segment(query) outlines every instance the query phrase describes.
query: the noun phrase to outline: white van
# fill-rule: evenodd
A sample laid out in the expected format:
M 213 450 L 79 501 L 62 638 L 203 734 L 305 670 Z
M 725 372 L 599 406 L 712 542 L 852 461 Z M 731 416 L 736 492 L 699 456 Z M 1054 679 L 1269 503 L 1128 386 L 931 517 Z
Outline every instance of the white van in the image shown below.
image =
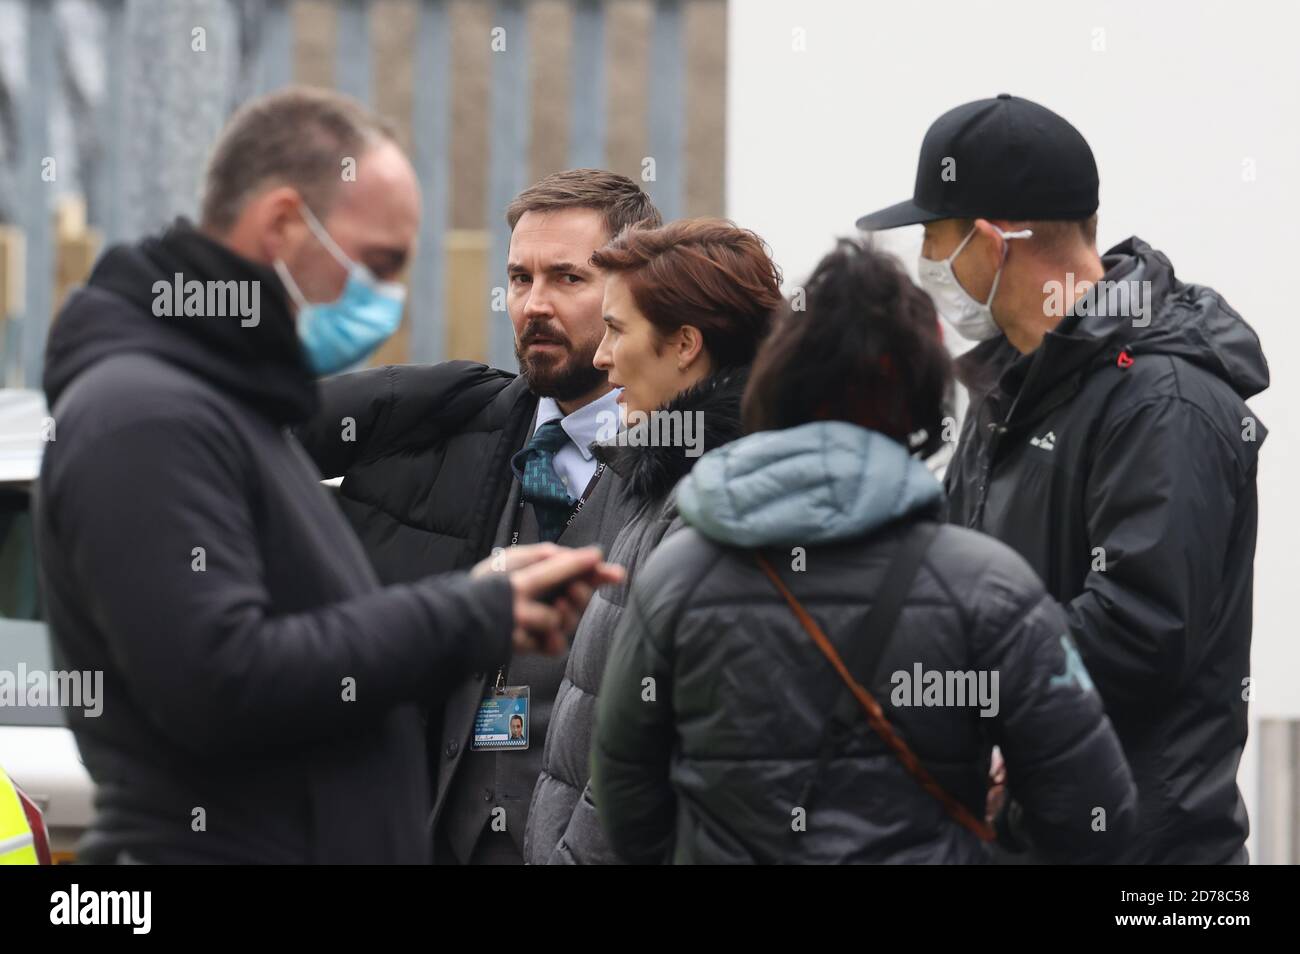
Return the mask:
M 60 669 L 43 618 L 37 581 L 31 503 L 47 433 L 47 410 L 42 394 L 30 390 L 0 389 L 0 679 L 17 680 L 19 672 L 47 672 Z M 51 853 L 55 863 L 73 860 L 76 842 L 92 819 L 93 787 L 61 708 L 50 706 L 7 705 L 0 695 L 0 766 L 42 811 L 49 837 Z

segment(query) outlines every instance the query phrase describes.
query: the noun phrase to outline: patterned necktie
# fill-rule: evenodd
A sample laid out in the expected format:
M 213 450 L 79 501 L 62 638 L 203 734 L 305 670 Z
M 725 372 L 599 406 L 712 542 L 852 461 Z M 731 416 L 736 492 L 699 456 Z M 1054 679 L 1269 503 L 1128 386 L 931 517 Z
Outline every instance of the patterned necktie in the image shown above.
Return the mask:
M 512 466 L 520 479 L 523 500 L 532 504 L 539 528 L 539 539 L 544 542 L 554 542 L 562 534 L 569 516 L 577 501 L 568 494 L 554 467 L 555 455 L 569 440 L 558 419 L 543 423 L 537 428 L 527 445 L 512 457 Z

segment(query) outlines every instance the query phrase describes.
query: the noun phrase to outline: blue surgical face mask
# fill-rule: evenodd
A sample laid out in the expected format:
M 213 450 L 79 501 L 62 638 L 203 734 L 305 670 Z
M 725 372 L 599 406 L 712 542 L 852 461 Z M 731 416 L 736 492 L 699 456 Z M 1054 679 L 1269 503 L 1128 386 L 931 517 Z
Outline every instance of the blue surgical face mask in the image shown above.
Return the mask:
M 274 266 L 286 289 L 298 308 L 297 331 L 313 370 L 320 375 L 332 374 L 365 359 L 396 331 L 401 321 L 406 290 L 402 284 L 379 282 L 367 268 L 346 255 L 311 211 L 303 204 L 302 209 L 304 220 L 317 238 L 349 273 L 340 298 L 328 303 L 308 303 L 282 260 L 276 259 Z

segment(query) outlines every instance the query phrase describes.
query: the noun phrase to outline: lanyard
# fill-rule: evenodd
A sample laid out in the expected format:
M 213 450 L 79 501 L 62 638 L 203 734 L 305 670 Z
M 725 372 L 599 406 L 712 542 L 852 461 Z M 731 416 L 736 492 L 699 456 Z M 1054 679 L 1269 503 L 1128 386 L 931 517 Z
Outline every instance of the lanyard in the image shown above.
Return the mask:
M 605 463 L 601 461 L 581 496 L 576 502 L 565 524 L 565 530 L 572 524 L 585 505 L 606 467 Z M 512 526 L 509 546 L 517 546 L 519 540 L 522 516 L 526 505 L 521 487 L 519 502 L 512 521 Z
M 606 467 L 605 463 L 601 462 L 574 507 L 565 524 L 565 530 L 569 527 L 580 513 Z M 519 505 L 516 509 L 513 520 L 509 547 L 518 545 L 522 516 L 526 503 L 523 498 L 521 486 Z M 505 691 L 505 679 L 506 667 L 504 666 L 497 672 L 493 690 L 498 696 Z

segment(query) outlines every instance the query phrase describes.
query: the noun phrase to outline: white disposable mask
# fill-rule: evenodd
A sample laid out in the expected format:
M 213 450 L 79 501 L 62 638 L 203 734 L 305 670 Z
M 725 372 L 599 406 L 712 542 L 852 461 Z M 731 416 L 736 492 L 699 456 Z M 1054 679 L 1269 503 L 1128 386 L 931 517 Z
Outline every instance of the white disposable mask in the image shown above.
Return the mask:
M 950 256 L 940 262 L 921 256 L 918 263 L 919 284 L 931 297 L 940 315 L 964 338 L 974 341 L 983 341 L 997 336 L 1002 331 L 992 317 L 991 304 L 996 294 L 1007 253 L 1006 245 L 987 301 L 982 303 L 972 297 L 962 286 L 954 274 L 953 263 L 975 235 L 977 229 L 973 226 Z M 1004 232 L 994 226 L 1003 240 L 1032 237 L 1032 229 L 1026 229 L 1014 232 Z

